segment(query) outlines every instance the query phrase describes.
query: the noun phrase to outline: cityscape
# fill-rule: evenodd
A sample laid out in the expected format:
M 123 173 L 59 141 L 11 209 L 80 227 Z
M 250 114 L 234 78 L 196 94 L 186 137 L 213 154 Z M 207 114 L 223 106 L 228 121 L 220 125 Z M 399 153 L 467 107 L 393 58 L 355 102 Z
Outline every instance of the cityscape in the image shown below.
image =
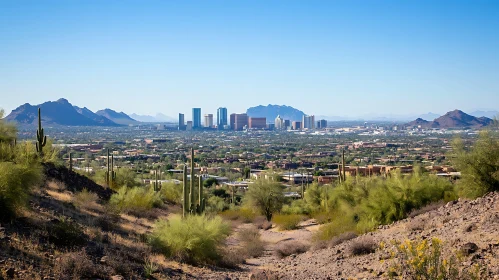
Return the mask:
M 499 279 L 499 31 L 499 1 L 341 0 L 330 1 L 262 0 L 219 1 L 213 0 L 128 1 L 7 0 L 0 4 L 0 280 L 72 280 L 207 279 L 214 280 L 345 279 L 476 280 Z

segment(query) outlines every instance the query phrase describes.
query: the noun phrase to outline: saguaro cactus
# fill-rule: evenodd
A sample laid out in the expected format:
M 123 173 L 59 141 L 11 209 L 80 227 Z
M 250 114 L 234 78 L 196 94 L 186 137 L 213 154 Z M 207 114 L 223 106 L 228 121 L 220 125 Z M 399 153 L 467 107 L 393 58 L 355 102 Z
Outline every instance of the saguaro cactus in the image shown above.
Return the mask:
M 42 128 L 41 121 L 41 110 L 42 109 L 38 108 L 38 125 L 37 136 L 36 149 L 40 156 L 43 156 L 43 147 L 45 147 L 46 143 L 46 137 L 44 134 L 44 129 Z
M 72 155 L 73 154 L 69 153 L 69 170 L 72 171 L 73 164 L 72 163 Z
M 197 201 L 195 200 L 194 187 L 195 174 L 194 167 L 194 151 L 195 150 L 191 149 L 191 161 L 190 165 L 191 171 L 190 177 L 191 177 L 189 190 L 188 191 L 187 179 L 188 181 L 187 174 L 187 163 L 183 169 L 183 204 L 182 202 L 183 210 L 183 217 L 189 214 L 201 214 L 204 212 L 205 208 L 204 190 L 202 182 L 202 177 L 199 175 L 198 197 Z
M 161 184 L 158 179 L 159 178 L 161 173 L 160 174 L 159 168 L 155 170 L 155 182 L 153 183 L 154 191 L 156 191 L 156 192 L 161 190 Z
M 114 155 L 111 155 L 111 159 L 110 156 L 110 152 L 108 148 L 107 151 L 107 170 L 105 176 L 106 174 L 106 184 L 111 188 L 113 188 L 115 180 L 116 180 L 116 173 L 114 170 Z

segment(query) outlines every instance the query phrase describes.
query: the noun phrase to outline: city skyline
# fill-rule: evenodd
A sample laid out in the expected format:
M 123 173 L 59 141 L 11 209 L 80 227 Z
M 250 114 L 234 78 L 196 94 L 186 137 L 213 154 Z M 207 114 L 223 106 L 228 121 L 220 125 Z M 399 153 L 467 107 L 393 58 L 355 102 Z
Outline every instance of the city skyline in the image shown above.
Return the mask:
M 313 115 L 354 117 L 375 113 L 395 115 L 433 113 L 440 114 L 456 109 L 468 112 L 479 110 L 499 110 L 494 104 L 499 104 L 499 54 L 496 47 L 499 41 L 499 3 L 490 1 L 358 1 L 242 1 L 232 2 L 192 1 L 172 2 L 55 1 L 2 1 L 0 6 L 0 92 L 3 96 L 1 106 L 7 113 L 23 103 L 36 104 L 65 97 L 94 111 L 108 107 L 122 112 L 151 115 L 159 112 L 174 118 L 180 109 L 202 107 L 204 113 L 215 113 L 221 102 L 232 112 L 244 113 L 246 108 L 262 104 L 286 104 Z

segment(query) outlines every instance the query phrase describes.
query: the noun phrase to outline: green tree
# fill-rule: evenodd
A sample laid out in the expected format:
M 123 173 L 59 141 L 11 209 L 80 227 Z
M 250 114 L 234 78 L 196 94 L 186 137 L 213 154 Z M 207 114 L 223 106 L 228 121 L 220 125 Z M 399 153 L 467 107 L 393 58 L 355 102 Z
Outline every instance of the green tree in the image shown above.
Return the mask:
M 284 197 L 282 185 L 275 181 L 271 181 L 263 179 L 259 179 L 253 184 L 249 185 L 249 189 L 246 194 L 245 198 L 250 205 L 258 209 L 262 215 L 264 215 L 268 221 L 271 221 L 273 213 L 274 213 L 280 210 L 284 201 Z
M 215 178 L 211 178 L 211 177 L 203 181 L 203 183 L 204 187 L 208 188 L 214 186 L 212 185 L 216 185 L 217 181 Z
M 490 132 L 486 131 L 481 131 L 479 137 L 471 148 L 467 149 L 462 139 L 456 138 L 453 142 L 452 163 L 461 171 L 462 177 L 458 183 L 460 192 L 463 196 L 474 198 L 485 194 L 485 193 L 499 190 L 499 139 Z

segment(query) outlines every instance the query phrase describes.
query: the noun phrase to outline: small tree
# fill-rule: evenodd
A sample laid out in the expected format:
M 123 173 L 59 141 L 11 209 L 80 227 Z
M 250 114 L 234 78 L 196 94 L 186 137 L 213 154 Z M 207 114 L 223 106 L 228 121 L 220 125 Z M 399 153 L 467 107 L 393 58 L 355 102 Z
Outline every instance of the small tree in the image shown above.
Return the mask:
M 460 190 L 465 196 L 472 197 L 477 197 L 489 192 L 499 190 L 499 139 L 491 133 L 487 131 L 482 131 L 471 149 L 466 149 L 462 139 L 458 138 L 453 141 L 453 155 L 452 163 L 462 172 L 462 178 L 459 182 Z
M 256 183 L 250 185 L 245 197 L 250 205 L 258 209 L 262 215 L 264 215 L 268 221 L 271 221 L 273 213 L 279 211 L 282 207 L 284 200 L 283 188 L 278 182 L 261 179 L 254 182 Z

